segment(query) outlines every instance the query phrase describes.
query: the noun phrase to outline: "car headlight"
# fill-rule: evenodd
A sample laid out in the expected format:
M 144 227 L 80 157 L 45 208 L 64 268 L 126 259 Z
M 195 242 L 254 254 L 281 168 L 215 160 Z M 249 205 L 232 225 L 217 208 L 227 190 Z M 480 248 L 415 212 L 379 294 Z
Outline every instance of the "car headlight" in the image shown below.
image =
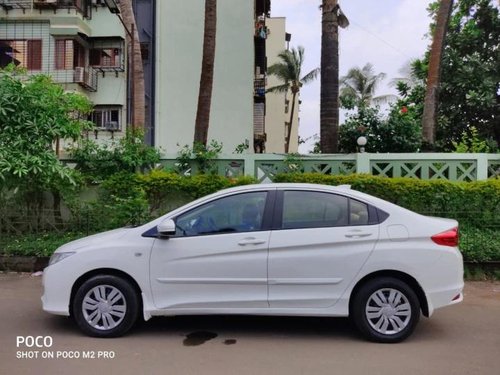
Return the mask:
M 60 252 L 58 253 L 54 253 L 51 257 L 49 261 L 49 266 L 54 264 L 76 253 L 74 252 Z

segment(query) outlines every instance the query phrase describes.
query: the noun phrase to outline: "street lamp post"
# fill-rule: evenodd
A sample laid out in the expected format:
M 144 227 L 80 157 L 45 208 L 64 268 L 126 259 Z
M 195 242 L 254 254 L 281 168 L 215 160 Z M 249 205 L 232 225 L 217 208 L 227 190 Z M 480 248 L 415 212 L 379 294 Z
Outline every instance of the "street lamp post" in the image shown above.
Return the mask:
M 358 143 L 360 153 L 364 153 L 365 151 L 365 147 L 367 143 L 367 138 L 363 136 L 360 136 L 357 140 L 357 145 Z

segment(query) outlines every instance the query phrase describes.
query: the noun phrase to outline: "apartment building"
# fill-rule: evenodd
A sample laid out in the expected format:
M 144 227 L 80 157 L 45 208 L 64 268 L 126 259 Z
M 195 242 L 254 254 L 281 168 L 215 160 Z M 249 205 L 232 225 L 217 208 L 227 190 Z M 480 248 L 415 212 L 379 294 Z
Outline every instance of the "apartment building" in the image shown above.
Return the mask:
M 117 16 L 111 13 L 104 1 L 98 0 L 0 0 L 0 68 L 12 63 L 25 68 L 32 74 L 40 73 L 49 75 L 66 90 L 85 94 L 96 106 L 89 119 L 95 123 L 95 129 L 87 136 L 103 141 L 122 136 L 126 130 L 127 116 L 127 82 L 125 30 Z
M 258 64 L 256 72 L 256 82 L 255 86 L 259 88 L 256 92 L 257 96 L 261 95 L 263 99 L 254 105 L 265 109 L 262 117 L 262 109 L 255 110 L 255 129 L 263 129 L 265 136 L 264 151 L 268 153 L 285 153 L 286 129 L 285 125 L 289 123 L 290 119 L 291 104 L 292 96 L 291 92 L 283 93 L 270 93 L 265 91 L 272 87 L 284 84 L 275 77 L 266 74 L 262 74 L 262 67 Z M 288 49 L 291 38 L 291 34 L 286 32 L 286 17 L 265 17 L 261 15 L 260 20 L 257 25 L 256 37 L 266 35 L 265 44 L 265 60 L 268 66 L 281 62 L 278 56 L 283 50 Z M 290 138 L 289 152 L 294 153 L 298 152 L 299 99 L 297 95 L 295 106 L 295 110 L 293 115 L 292 130 Z M 256 142 L 259 142 L 259 133 L 256 133 Z M 265 34 L 258 30 L 265 27 Z

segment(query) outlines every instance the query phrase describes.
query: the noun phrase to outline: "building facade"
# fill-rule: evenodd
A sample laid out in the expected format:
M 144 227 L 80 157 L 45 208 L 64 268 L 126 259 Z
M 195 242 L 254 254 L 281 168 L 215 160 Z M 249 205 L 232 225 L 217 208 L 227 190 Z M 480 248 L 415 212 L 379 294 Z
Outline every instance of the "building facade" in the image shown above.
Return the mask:
M 126 30 L 120 21 L 119 14 L 112 13 L 104 0 L 0 0 L 0 68 L 12 63 L 26 68 L 30 74 L 39 73 L 48 74 L 66 90 L 79 92 L 89 97 L 96 107 L 90 119 L 97 125 L 89 137 L 104 141 L 122 136 L 125 132 L 129 116 L 131 80 L 127 72 L 127 55 Z M 277 54 L 286 47 L 285 18 L 270 18 L 271 0 L 218 0 L 216 52 L 210 123 L 208 139 L 223 143 L 223 153 L 233 153 L 238 146 L 248 145 L 247 152 L 283 152 L 287 109 L 290 105 L 286 94 L 267 94 L 265 89 L 277 83 L 273 77 L 267 77 L 267 66 L 276 62 Z M 134 0 L 133 5 L 140 42 L 143 63 L 145 84 L 145 118 L 146 142 L 172 155 L 185 145 L 192 145 L 200 81 L 204 26 L 204 1 L 196 0 Z M 294 123 L 290 152 L 296 151 L 298 118 Z
M 194 0 L 182 1 L 156 1 L 156 57 L 155 144 L 167 153 L 175 153 L 185 145 L 192 145 L 200 83 L 204 26 L 204 1 Z M 252 2 L 247 0 L 217 0 L 217 22 L 216 51 L 210 120 L 208 140 L 215 140 L 223 145 L 223 152 L 232 153 L 238 145 L 246 143 L 253 144 L 253 124 L 252 91 L 254 66 L 253 53 L 253 22 L 254 6 Z
M 266 93 L 266 107 L 265 118 L 266 140 L 266 152 L 271 153 L 285 153 L 286 125 L 290 122 L 290 118 L 292 95 L 291 91 L 286 93 Z M 266 18 L 266 25 L 269 34 L 266 43 L 266 48 L 267 62 L 269 66 L 281 62 L 278 57 L 281 52 L 288 49 L 288 45 L 291 39 L 291 34 L 286 33 L 286 18 L 282 17 L 275 17 L 271 18 Z M 298 147 L 299 109 L 299 98 L 297 94 L 293 117 L 289 148 L 289 153 L 298 153 Z M 266 89 L 283 84 L 280 80 L 273 76 L 267 76 Z
M 275 83 L 275 79 L 267 77 L 267 66 L 277 61 L 277 56 L 286 46 L 285 18 L 270 18 L 271 0 L 218 0 L 215 67 L 208 139 L 223 143 L 223 153 L 232 153 L 238 146 L 248 145 L 247 152 L 284 152 L 285 124 L 289 103 L 285 94 L 266 94 L 266 88 Z M 154 87 L 150 94 L 154 96 L 151 105 L 154 109 L 152 125 L 155 145 L 171 155 L 187 144 L 192 146 L 201 72 L 204 24 L 204 1 L 195 0 L 171 1 L 135 0 L 136 6 L 142 3 L 142 12 L 136 11 L 138 30 L 153 24 L 144 15 L 147 7 L 156 11 L 155 29 L 150 33 L 141 37 L 141 43 L 149 43 L 149 50 L 154 49 L 154 73 L 149 75 L 151 82 L 146 82 L 146 87 Z M 290 151 L 297 152 L 297 134 L 298 114 L 296 116 Z M 154 47 L 148 41 L 154 35 Z
M 0 68 L 12 64 L 26 68 L 29 74 L 48 74 L 66 90 L 78 92 L 87 96 L 95 105 L 94 111 L 89 119 L 95 123 L 95 130 L 87 136 L 102 141 L 121 137 L 126 129 L 127 113 L 127 84 L 125 31 L 118 17 L 110 12 L 102 0 L 0 0 Z

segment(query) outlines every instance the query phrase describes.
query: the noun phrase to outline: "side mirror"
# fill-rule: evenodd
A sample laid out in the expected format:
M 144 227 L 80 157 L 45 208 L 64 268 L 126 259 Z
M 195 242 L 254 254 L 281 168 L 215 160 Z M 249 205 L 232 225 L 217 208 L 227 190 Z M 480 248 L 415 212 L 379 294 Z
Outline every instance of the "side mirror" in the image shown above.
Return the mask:
M 159 235 L 165 237 L 172 236 L 170 235 L 175 235 L 176 231 L 176 227 L 175 222 L 171 219 L 164 219 L 159 225 L 158 223 L 157 230 Z

